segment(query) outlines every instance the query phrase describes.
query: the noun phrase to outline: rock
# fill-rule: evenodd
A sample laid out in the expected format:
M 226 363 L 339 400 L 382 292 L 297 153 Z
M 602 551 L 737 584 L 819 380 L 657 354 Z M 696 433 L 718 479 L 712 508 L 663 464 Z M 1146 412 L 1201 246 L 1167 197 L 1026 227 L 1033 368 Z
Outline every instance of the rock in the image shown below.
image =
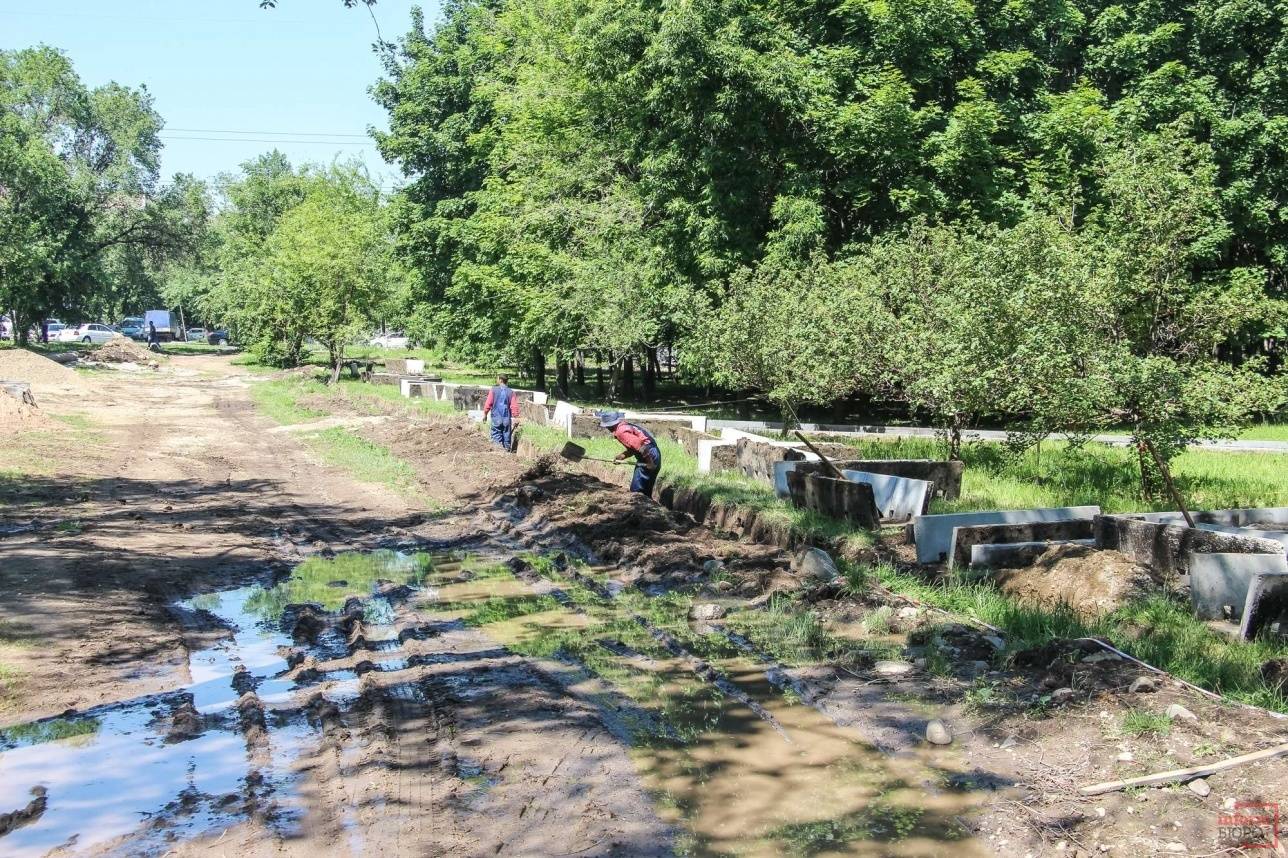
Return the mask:
M 939 745 L 949 745 L 952 741 L 952 734 L 944 723 L 940 719 L 935 719 L 928 722 L 925 733 L 926 740 L 932 744 Z
M 1260 670 L 1263 681 L 1272 689 L 1288 695 L 1288 658 L 1278 658 L 1269 660 L 1263 663 Z
M 914 669 L 914 665 L 906 661 L 892 660 L 878 660 L 873 667 L 873 671 L 879 675 L 888 676 L 892 676 L 903 675 L 909 673 Z
M 1173 703 L 1167 707 L 1165 713 L 1167 717 L 1173 720 L 1180 720 L 1192 723 L 1198 723 L 1198 717 L 1191 711 L 1179 704 Z
M 1150 676 L 1138 676 L 1129 687 L 1129 692 L 1134 693 L 1152 693 L 1157 691 L 1158 687 L 1157 680 Z
M 896 614 L 899 619 L 904 620 L 909 620 L 916 619 L 920 614 L 920 609 L 913 606 L 906 606 L 899 609 Z
M 713 603 L 705 603 L 692 605 L 688 613 L 690 618 L 696 620 L 708 621 L 722 618 L 726 615 L 727 610 L 724 606 Z
M 1016 738 L 1014 735 L 1010 735 L 1000 743 L 1000 749 L 1009 749 L 1015 747 L 1018 743 Z
M 1123 752 L 1116 757 L 1116 761 L 1122 763 L 1129 763 L 1135 761 L 1134 755 L 1130 752 Z
M 1206 797 L 1210 795 L 1211 791 L 1210 785 L 1202 777 L 1189 782 L 1187 785 L 1190 790 L 1199 797 Z
M 1188 848 L 1185 844 L 1178 842 L 1174 842 L 1163 844 L 1161 851 L 1173 853 L 1184 853 L 1188 852 Z
M 1234 810 L 1236 805 L 1236 801 L 1233 797 L 1229 797 L 1224 800 L 1222 804 L 1222 809 L 1229 811 Z
M 830 555 L 825 551 L 814 546 L 802 552 L 795 559 L 795 571 L 804 578 L 820 581 L 830 581 L 836 578 L 839 574 L 836 564 Z
M 723 561 L 719 559 L 713 558 L 704 562 L 703 567 L 703 573 L 709 576 L 714 575 L 721 571 L 725 568 Z
M 1075 698 L 1075 693 L 1073 689 L 1068 687 L 1063 687 L 1055 689 L 1051 693 L 1051 703 L 1057 705 L 1062 705 L 1071 701 Z
M 991 645 L 997 651 L 1003 651 L 1006 647 L 1005 643 L 1002 638 L 995 635 L 986 635 L 982 638 Z
M 733 582 L 726 580 L 716 581 L 713 586 L 716 591 L 722 593 L 727 593 L 732 591 L 735 586 Z

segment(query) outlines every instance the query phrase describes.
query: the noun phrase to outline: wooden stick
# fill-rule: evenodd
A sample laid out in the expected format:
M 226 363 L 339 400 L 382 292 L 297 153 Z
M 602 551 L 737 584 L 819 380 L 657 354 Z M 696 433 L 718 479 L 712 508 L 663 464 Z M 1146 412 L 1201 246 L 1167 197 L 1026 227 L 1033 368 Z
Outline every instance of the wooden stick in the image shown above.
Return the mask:
M 1168 467 L 1159 454 L 1151 441 L 1145 439 L 1143 442 L 1151 454 L 1164 480 L 1166 487 L 1183 515 L 1190 529 L 1195 529 L 1195 522 L 1191 514 L 1186 507 L 1182 498 L 1173 481 Z
M 830 472 L 838 479 L 845 479 L 842 473 L 799 431 L 793 432 L 808 448 L 812 452 L 817 455 Z
M 1091 796 L 1138 786 L 1148 786 L 1179 781 L 1187 781 L 1206 776 L 1231 768 L 1288 754 L 1288 742 L 1280 745 L 1220 761 L 1208 765 L 1169 771 L 1144 776 L 1083 787 L 1078 790 L 1079 794 Z

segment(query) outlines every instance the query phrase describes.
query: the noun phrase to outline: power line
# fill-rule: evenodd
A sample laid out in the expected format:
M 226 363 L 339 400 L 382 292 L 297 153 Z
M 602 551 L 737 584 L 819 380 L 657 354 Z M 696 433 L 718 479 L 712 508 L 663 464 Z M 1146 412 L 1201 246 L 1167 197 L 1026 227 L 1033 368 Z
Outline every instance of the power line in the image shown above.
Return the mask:
M 364 132 L 311 132 L 236 130 L 200 128 L 185 128 L 167 127 L 162 133 L 171 131 L 189 133 L 241 134 L 246 135 L 271 135 L 291 137 L 296 136 L 323 137 L 333 138 L 344 137 L 355 137 L 368 138 L 368 134 Z
M 179 135 L 170 135 L 163 133 L 159 135 L 163 140 L 236 143 L 257 143 L 310 144 L 361 147 L 375 147 L 375 142 L 359 142 L 351 140 L 322 140 L 300 139 L 215 137 Z

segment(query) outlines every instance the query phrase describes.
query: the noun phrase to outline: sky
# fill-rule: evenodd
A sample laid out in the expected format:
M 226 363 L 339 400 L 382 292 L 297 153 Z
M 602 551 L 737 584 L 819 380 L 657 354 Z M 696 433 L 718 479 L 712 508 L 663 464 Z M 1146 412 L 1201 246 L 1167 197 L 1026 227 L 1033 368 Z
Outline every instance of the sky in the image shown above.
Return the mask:
M 387 116 L 367 93 L 382 71 L 373 49 L 377 23 L 386 40 L 396 40 L 409 30 L 411 6 L 421 5 L 429 22 L 437 20 L 438 0 L 380 0 L 373 10 L 376 23 L 365 8 L 344 9 L 341 0 L 279 0 L 276 10 L 260 10 L 258 0 L 0 0 L 0 48 L 13 49 L 44 43 L 66 52 L 85 84 L 93 86 L 112 81 L 149 90 L 165 123 L 162 171 L 166 177 L 182 171 L 208 179 L 258 154 L 277 147 L 295 163 L 359 157 L 387 187 L 397 181 L 398 171 L 383 162 L 366 133 L 369 127 L 387 128 Z

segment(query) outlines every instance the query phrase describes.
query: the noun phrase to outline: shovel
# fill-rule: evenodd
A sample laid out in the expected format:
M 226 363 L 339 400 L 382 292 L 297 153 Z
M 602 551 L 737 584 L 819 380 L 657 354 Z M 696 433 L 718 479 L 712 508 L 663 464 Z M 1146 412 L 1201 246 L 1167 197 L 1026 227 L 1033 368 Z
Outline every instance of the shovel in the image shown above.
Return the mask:
M 571 462 L 579 462 L 585 460 L 601 462 L 610 464 L 635 466 L 633 462 L 621 461 L 590 456 L 587 456 L 584 448 L 572 442 L 567 442 L 563 447 L 559 454 L 562 458 Z

